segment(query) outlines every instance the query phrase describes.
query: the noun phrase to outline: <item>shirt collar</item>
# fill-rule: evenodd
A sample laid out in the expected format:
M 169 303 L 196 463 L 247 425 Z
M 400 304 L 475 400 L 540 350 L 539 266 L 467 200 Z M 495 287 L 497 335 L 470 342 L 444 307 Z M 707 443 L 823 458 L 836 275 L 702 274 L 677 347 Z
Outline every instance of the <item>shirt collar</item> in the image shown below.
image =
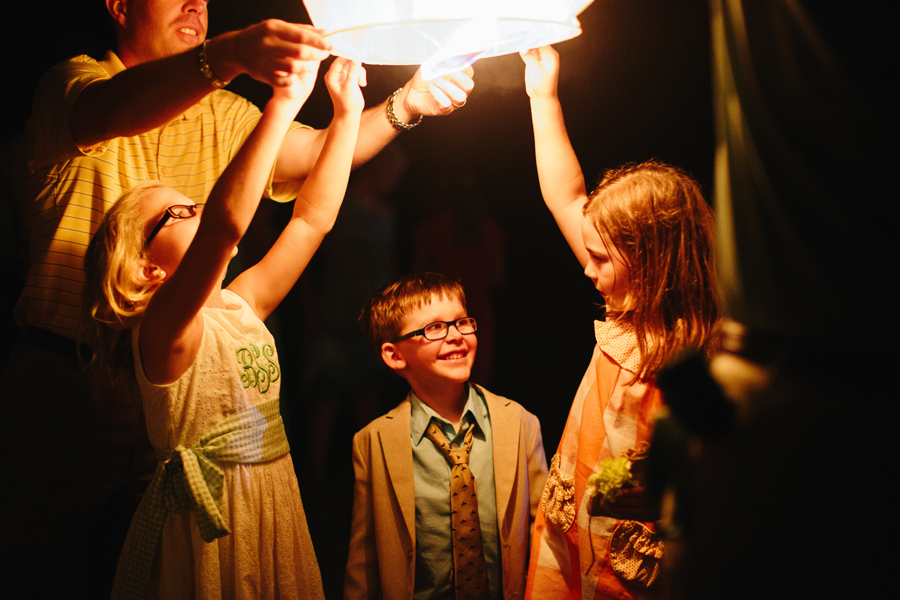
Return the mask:
M 594 321 L 594 328 L 595 338 L 600 349 L 621 367 L 636 373 L 640 364 L 640 350 L 637 343 L 636 330 L 629 320 L 611 320 L 609 321 Z
M 452 429 L 450 422 L 439 415 L 419 398 L 414 392 L 410 392 L 411 410 L 411 440 L 416 447 L 424 436 L 425 431 L 432 419 L 439 421 L 442 430 Z M 473 421 L 476 425 L 474 433 L 483 435 L 486 427 L 485 421 L 489 419 L 486 402 L 478 389 L 473 385 L 467 384 L 468 394 L 460 424 L 460 431 L 466 430 Z
M 117 54 L 113 50 L 108 50 L 100 64 L 108 73 L 112 77 L 125 70 L 126 68 Z

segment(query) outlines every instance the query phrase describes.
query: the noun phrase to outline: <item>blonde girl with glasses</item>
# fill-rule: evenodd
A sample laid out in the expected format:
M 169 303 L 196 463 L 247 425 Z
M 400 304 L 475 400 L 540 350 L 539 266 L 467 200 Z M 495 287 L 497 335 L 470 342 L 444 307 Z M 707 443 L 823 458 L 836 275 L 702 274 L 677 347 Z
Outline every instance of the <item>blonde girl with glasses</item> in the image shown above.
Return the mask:
M 654 415 L 663 404 L 654 380 L 669 359 L 686 351 L 705 351 L 720 314 L 712 260 L 712 214 L 696 182 L 681 169 L 655 161 L 629 165 L 606 173 L 595 190 L 588 195 L 579 163 L 567 135 L 557 91 L 559 60 L 555 49 L 545 47 L 524 52 L 526 90 L 531 102 L 538 173 L 544 200 L 588 277 L 605 300 L 605 321 L 594 322 L 596 344 L 590 365 L 576 393 L 558 450 L 553 458 L 534 528 L 526 598 L 549 600 L 560 598 L 636 598 L 652 592 L 658 577 L 663 544 L 652 522 L 657 518 L 645 494 L 640 471 L 653 428 Z M 604 497 L 594 482 L 605 481 L 624 463 L 632 472 L 620 476 L 628 483 Z
M 315 83 L 319 63 L 313 63 L 287 87 L 277 88 L 252 133 L 217 182 L 203 208 L 161 183 L 147 183 L 126 193 L 106 215 L 86 254 L 86 319 L 99 371 L 120 381 L 137 381 L 150 440 L 159 460 L 156 473 L 132 521 L 115 577 L 113 598 L 322 598 L 322 584 L 279 411 L 281 369 L 274 341 L 263 322 L 287 294 L 334 223 L 345 192 L 364 103 L 360 88 L 366 81 L 360 64 L 337 58 L 324 79 L 334 105 L 334 118 L 315 166 L 296 199 L 291 220 L 265 257 L 222 289 L 226 268 L 257 209 L 287 130 Z

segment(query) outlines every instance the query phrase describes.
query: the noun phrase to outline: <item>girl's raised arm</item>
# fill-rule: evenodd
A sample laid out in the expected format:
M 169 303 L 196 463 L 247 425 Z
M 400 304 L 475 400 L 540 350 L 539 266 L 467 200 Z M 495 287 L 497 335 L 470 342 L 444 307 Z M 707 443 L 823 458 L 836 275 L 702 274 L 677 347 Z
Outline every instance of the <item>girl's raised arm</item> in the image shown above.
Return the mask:
M 525 73 L 526 90 L 531 100 L 532 116 L 535 140 L 535 154 L 540 186 L 544 200 L 568 243 L 583 267 L 587 263 L 588 256 L 583 243 L 581 230 L 582 210 L 587 198 L 583 174 L 567 134 L 557 91 L 559 60 L 557 53 L 550 45 L 520 53 L 526 66 Z
M 292 86 L 276 89 L 256 126 L 216 183 L 207 201 L 198 228 L 183 257 L 173 262 L 177 271 L 159 276 L 164 281 L 149 303 L 141 324 L 140 349 L 145 371 L 149 379 L 157 384 L 175 381 L 192 363 L 201 342 L 203 328 L 200 309 L 209 302 L 213 305 L 221 302 L 220 289 L 225 270 L 256 211 L 282 141 L 299 109 L 308 97 L 315 83 L 319 63 L 310 63 Z
M 346 190 L 364 102 L 360 87 L 366 84 L 365 71 L 360 64 L 338 57 L 325 76 L 325 82 L 334 105 L 334 114 L 323 148 L 313 169 L 306 180 L 294 204 L 292 218 L 272 248 L 260 262 L 237 277 L 228 287 L 251 305 L 259 318 L 264 319 L 275 309 L 296 282 L 324 238 L 334 224 Z

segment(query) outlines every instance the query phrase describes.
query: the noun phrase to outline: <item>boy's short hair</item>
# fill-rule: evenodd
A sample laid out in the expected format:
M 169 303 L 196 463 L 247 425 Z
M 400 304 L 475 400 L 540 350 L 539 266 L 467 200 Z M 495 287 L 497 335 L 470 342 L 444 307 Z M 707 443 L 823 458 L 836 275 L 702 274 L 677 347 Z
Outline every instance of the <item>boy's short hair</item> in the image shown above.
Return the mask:
M 459 281 L 438 273 L 425 272 L 407 275 L 373 293 L 366 301 L 362 309 L 359 320 L 362 329 L 374 351 L 379 355 L 383 344 L 399 337 L 403 319 L 408 313 L 425 304 L 430 304 L 432 297 L 441 297 L 458 300 L 464 309 L 466 309 L 465 291 Z

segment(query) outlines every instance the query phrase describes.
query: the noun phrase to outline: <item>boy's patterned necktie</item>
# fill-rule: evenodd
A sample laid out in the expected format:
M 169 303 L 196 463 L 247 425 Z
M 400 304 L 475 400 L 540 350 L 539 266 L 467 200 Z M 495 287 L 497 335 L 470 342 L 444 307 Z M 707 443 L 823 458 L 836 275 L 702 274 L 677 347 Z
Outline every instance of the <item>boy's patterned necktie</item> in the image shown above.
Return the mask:
M 481 536 L 475 480 L 468 463 L 474 437 L 474 422 L 469 428 L 465 436 L 462 448 L 452 448 L 441 429 L 432 420 L 426 431 L 426 435 L 444 454 L 451 466 L 451 517 L 456 593 L 456 600 L 489 599 L 490 593 Z

